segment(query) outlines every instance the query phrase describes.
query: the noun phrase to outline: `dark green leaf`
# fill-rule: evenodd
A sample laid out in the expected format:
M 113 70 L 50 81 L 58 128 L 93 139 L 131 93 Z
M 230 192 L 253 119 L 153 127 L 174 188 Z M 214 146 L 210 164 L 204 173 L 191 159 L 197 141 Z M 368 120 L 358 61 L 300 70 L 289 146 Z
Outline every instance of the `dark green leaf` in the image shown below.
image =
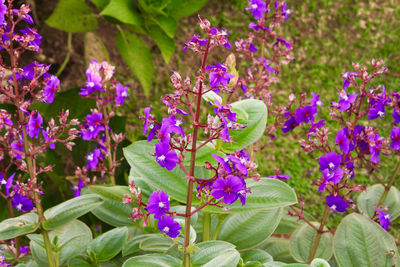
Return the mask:
M 174 52 L 175 48 L 175 44 L 173 39 L 167 35 L 166 34 L 161 28 L 155 25 L 152 26 L 148 28 L 148 33 L 153 40 L 157 45 L 160 50 L 162 55 L 165 62 L 168 63 Z
M 102 11 L 99 15 L 110 17 L 119 21 L 123 23 L 137 26 L 141 26 L 143 23 L 143 17 L 139 14 L 137 9 L 136 2 L 131 0 L 112 0 Z
M 159 16 L 154 19 L 155 21 L 161 29 L 165 32 L 168 37 L 173 38 L 177 29 L 177 27 L 178 25 L 176 20 L 172 17 L 163 16 Z
M 111 0 L 90 0 L 97 8 L 100 12 L 101 11 L 107 6 L 110 1 Z
M 234 245 L 224 241 L 207 241 L 197 244 L 198 250 L 195 251 L 192 257 L 191 262 L 193 267 L 204 266 L 210 267 L 215 266 L 236 266 L 240 258 L 240 253 L 236 250 Z
M 33 213 L 27 213 L 18 217 L 6 219 L 0 223 L 0 240 L 6 240 L 11 239 L 18 236 L 27 234 L 35 231 L 39 227 L 39 223 L 37 214 Z
M 153 267 L 179 267 L 181 266 L 181 262 L 180 260 L 169 255 L 159 254 L 145 254 L 147 255 L 136 256 L 129 259 L 121 266 L 124 267 L 136 267 L 140 266 Z
M 46 21 L 47 24 L 52 27 L 61 30 L 74 33 L 79 32 L 87 32 L 95 30 L 97 28 L 98 24 L 96 16 L 92 11 L 90 7 L 86 4 L 84 0 L 59 0 L 59 1 L 55 9 L 51 15 Z
M 116 228 L 105 233 L 97 237 L 93 240 L 89 246 L 88 250 L 90 250 L 94 252 L 98 261 L 106 261 L 111 259 L 117 255 L 121 250 L 128 237 L 128 230 L 125 226 L 121 228 Z
M 170 14 L 177 20 L 186 17 L 195 13 L 200 9 L 206 4 L 207 0 L 185 0 L 181 2 L 181 3 L 178 7 L 172 10 L 170 10 Z
M 150 91 L 153 78 L 154 67 L 150 51 L 145 42 L 140 38 L 134 34 L 130 33 L 126 31 L 121 31 L 115 36 L 116 45 L 122 57 L 125 62 L 142 85 L 144 93 L 148 96 L 150 95 Z

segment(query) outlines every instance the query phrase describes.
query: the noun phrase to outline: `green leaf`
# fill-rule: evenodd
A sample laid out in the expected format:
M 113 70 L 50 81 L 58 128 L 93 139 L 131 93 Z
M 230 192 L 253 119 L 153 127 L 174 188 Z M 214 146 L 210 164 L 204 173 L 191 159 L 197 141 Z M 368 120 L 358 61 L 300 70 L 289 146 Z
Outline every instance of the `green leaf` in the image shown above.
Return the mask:
M 247 250 L 258 245 L 267 239 L 277 227 L 282 216 L 282 209 L 280 208 L 266 210 L 237 213 L 229 215 L 223 222 L 218 235 L 218 239 L 233 243 L 239 251 Z
M 272 262 L 273 261 L 273 257 L 265 251 L 258 249 L 253 249 L 241 253 L 241 257 L 246 265 L 247 266 L 249 262 L 257 262 L 261 264 L 264 264 L 268 262 Z
M 267 121 L 267 108 L 263 101 L 254 99 L 248 99 L 232 103 L 232 108 L 239 108 L 245 111 L 248 116 L 248 120 L 243 123 L 247 126 L 245 128 L 237 130 L 230 130 L 229 133 L 233 140 L 233 143 L 223 143 L 222 147 L 224 151 L 229 152 L 233 152 L 244 148 L 252 144 L 262 137 L 263 133 L 264 133 Z M 238 120 L 239 124 L 242 121 Z
M 110 17 L 122 23 L 129 24 L 137 26 L 142 26 L 144 20 L 142 16 L 138 13 L 137 6 L 135 1 L 127 0 L 112 0 L 102 11 L 99 15 Z
M 186 17 L 195 13 L 200 9 L 206 4 L 207 0 L 184 0 L 178 7 L 174 9 L 169 12 L 176 20 Z
M 116 228 L 109 231 L 95 238 L 91 243 L 87 249 L 94 252 L 98 261 L 106 261 L 111 259 L 117 255 L 121 250 L 128 237 L 128 230 L 126 227 Z
M 164 60 L 167 64 L 169 62 L 173 54 L 175 49 L 175 45 L 174 40 L 165 33 L 159 26 L 153 25 L 148 28 L 148 33 L 149 35 L 153 40 L 156 44 L 160 50 Z
M 128 255 L 132 254 L 140 250 L 140 243 L 145 240 L 148 239 L 156 238 L 160 238 L 163 236 L 160 234 L 142 234 L 144 235 L 139 235 L 132 238 L 127 241 L 124 245 L 122 249 L 122 254 L 124 257 Z
M 360 214 L 353 213 L 348 215 L 342 220 L 337 229 L 334 238 L 334 255 L 339 266 L 348 267 L 357 267 L 361 266 L 366 267 L 378 266 L 382 267 L 387 266 L 396 266 L 399 262 L 398 250 L 394 238 L 389 234 L 380 226 L 365 216 Z
M 285 208 L 283 212 L 283 215 L 279 224 L 277 228 L 274 233 L 279 234 L 289 234 L 295 231 L 297 227 L 303 224 L 304 223 L 303 221 L 299 221 L 297 217 L 289 215 L 288 212 L 289 208 Z M 303 216 L 308 220 L 310 221 L 314 221 L 315 220 L 312 216 L 305 212 L 303 212 Z
M 169 255 L 159 254 L 145 254 L 147 255 L 136 256 L 129 259 L 121 266 L 124 267 L 135 267 L 139 266 L 154 267 L 179 267 L 181 266 L 181 262 L 180 260 Z
M 86 32 L 93 31 L 97 28 L 98 24 L 96 16 L 92 11 L 90 7 L 86 4 L 84 0 L 59 0 L 59 1 L 54 11 L 46 21 L 47 24 L 52 27 L 63 31 L 75 33 L 80 32 Z
M 251 193 L 247 194 L 246 205 L 244 206 L 241 205 L 240 201 L 237 201 L 231 205 L 222 205 L 232 210 L 228 211 L 225 211 L 222 209 L 212 206 L 208 206 L 203 210 L 207 212 L 222 213 L 236 212 L 251 211 L 257 211 L 288 206 L 297 203 L 297 198 L 294 190 L 285 183 L 276 179 L 267 178 L 263 178 L 259 180 L 261 181 L 247 180 L 246 179 L 247 187 L 251 189 Z
M 222 97 L 218 95 L 218 94 L 211 90 L 206 93 L 202 95 L 203 100 L 206 100 L 204 101 L 214 103 L 215 99 L 216 100 L 220 103 L 222 103 Z
M 90 0 L 97 8 L 100 12 L 102 10 L 109 4 L 110 0 Z
M 374 215 L 376 206 L 377 206 L 382 195 L 383 195 L 384 189 L 383 185 L 379 184 L 375 184 L 367 188 L 367 190 L 362 192 L 359 196 L 357 200 L 358 209 L 370 218 Z M 396 187 L 392 186 L 382 206 L 389 206 L 389 212 L 392 215 L 391 220 L 394 220 L 400 216 L 400 192 Z
M 154 19 L 154 20 L 158 25 L 165 33 L 168 37 L 172 39 L 174 36 L 176 32 L 177 28 L 178 25 L 176 20 L 172 17 L 168 16 L 159 16 L 155 18 Z
M 60 265 L 65 265 L 69 259 L 85 251 L 88 245 L 92 239 L 92 235 L 91 231 L 87 225 L 82 222 L 78 220 L 74 220 L 49 232 L 49 236 L 50 240 L 54 240 L 57 235 L 57 247 L 61 249 L 59 253 Z M 45 250 L 44 245 L 43 239 L 41 235 L 36 234 L 34 235 L 29 235 L 30 241 L 30 247 L 32 251 L 32 254 L 36 262 L 41 266 L 48 266 L 48 263 Z
M 173 240 L 170 238 L 160 235 L 162 236 L 155 236 L 147 238 L 141 241 L 139 245 L 139 248 L 144 251 L 161 252 L 165 252 L 169 250 L 174 244 Z
M 5 220 L 0 223 L 0 240 L 6 240 L 11 239 L 18 236 L 27 234 L 35 231 L 39 226 L 39 222 L 37 214 L 33 213 L 27 213 L 20 216 L 14 218 L 10 218 Z
M 86 65 L 90 64 L 91 60 L 97 60 L 98 62 L 102 62 L 103 60 L 107 61 L 111 61 L 109 59 L 109 54 L 107 49 L 100 37 L 98 36 L 93 32 L 89 32 L 85 34 L 84 39 L 84 56 Z
M 85 259 L 82 255 L 80 255 L 75 257 L 74 257 L 69 260 L 68 265 L 70 267 L 99 267 L 99 265 L 97 264 L 92 264 Z
M 99 195 L 110 200 L 113 200 L 122 202 L 123 197 L 124 199 L 124 194 L 130 194 L 130 191 L 128 186 L 110 185 L 93 185 L 88 187 L 89 191 L 91 192 Z
M 193 267 L 197 267 L 200 266 L 204 267 L 221 266 L 235 266 L 239 263 L 240 256 L 239 252 L 236 250 L 234 245 L 224 241 L 208 241 L 197 244 L 198 250 L 195 251 L 192 257 L 191 262 Z
M 43 222 L 43 227 L 48 230 L 53 229 L 69 222 L 85 214 L 96 207 L 103 203 L 102 198 L 94 194 L 86 195 L 74 198 L 66 201 L 45 211 L 44 214 L 46 221 Z
M 256 248 L 264 250 L 267 252 L 273 257 L 274 261 L 280 261 L 288 263 L 290 262 L 294 262 L 294 260 L 290 253 L 289 246 L 290 248 L 290 241 L 286 239 L 280 238 L 275 238 L 273 237 L 268 239 L 261 244 Z
M 90 211 L 95 215 L 95 216 L 104 222 L 116 227 L 129 226 L 133 223 L 130 219 L 129 214 L 132 210 L 133 205 L 129 204 L 125 204 L 120 201 L 111 200 L 104 198 L 104 202 L 99 206 Z
M 313 267 L 331 267 L 331 266 L 326 260 L 318 258 L 315 258 L 311 263 L 310 265 Z
M 290 241 L 290 247 L 291 253 L 295 260 L 301 262 L 306 262 L 308 261 L 317 235 L 317 231 L 307 224 L 304 224 L 299 226 L 291 236 Z M 328 232 L 323 234 L 320 239 L 316 253 L 314 258 L 321 258 L 327 260 L 331 258 L 333 253 L 332 234 Z M 320 228 L 320 224 L 315 222 L 311 222 L 316 228 Z
M 143 88 L 144 93 L 148 96 L 150 95 L 150 91 L 153 78 L 154 68 L 151 53 L 145 42 L 140 38 L 134 34 L 122 30 L 115 36 L 116 45 L 123 59 L 128 66 L 139 81 Z
M 187 180 L 183 178 L 186 175 L 177 167 L 170 171 L 162 167 L 156 162 L 155 157 L 150 155 L 149 152 L 154 152 L 154 143 L 148 143 L 145 141 L 138 141 L 123 149 L 125 157 L 131 167 L 131 173 L 136 177 L 141 177 L 152 186 L 167 193 L 170 197 L 183 203 L 186 203 L 187 185 Z

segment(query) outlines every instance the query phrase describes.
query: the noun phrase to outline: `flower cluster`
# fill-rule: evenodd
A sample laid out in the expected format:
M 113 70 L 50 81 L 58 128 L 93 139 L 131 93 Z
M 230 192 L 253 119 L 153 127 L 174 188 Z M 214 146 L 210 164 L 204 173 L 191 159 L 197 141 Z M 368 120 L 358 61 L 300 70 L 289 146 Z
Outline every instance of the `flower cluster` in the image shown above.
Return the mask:
M 115 168 L 120 165 L 116 157 L 118 144 L 124 140 L 125 134 L 121 133 L 117 134 L 113 132 L 110 126 L 110 121 L 115 115 L 115 110 L 119 107 L 123 105 L 128 95 L 128 87 L 122 85 L 112 78 L 114 73 L 115 67 L 104 61 L 100 63 L 92 59 L 86 72 L 87 81 L 85 87 L 81 88 L 80 96 L 96 100 L 96 109 L 92 109 L 90 114 L 85 117 L 85 121 L 80 126 L 80 133 L 83 140 L 88 141 L 94 141 L 98 146 L 86 155 L 86 167 L 78 168 L 75 173 L 79 181 L 72 188 L 76 196 L 80 196 L 80 190 L 87 184 L 97 182 L 97 177 L 89 178 L 88 171 L 92 171 L 99 172 L 102 179 L 106 173 L 110 177 L 111 183 L 115 184 L 115 176 L 114 178 Z

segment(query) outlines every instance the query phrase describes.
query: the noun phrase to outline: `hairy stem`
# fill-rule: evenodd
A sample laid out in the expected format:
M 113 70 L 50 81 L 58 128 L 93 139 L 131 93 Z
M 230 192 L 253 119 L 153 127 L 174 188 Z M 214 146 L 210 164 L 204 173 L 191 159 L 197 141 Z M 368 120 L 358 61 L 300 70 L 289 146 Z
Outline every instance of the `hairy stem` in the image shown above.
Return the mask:
M 186 209 L 185 226 L 184 231 L 184 267 L 190 267 L 190 252 L 188 251 L 190 232 L 191 210 L 193 193 L 193 189 L 194 179 L 189 179 L 188 184 L 187 194 Z M 192 148 L 196 148 L 197 146 L 198 131 L 199 125 L 200 112 L 202 96 L 203 84 L 203 76 L 205 72 L 205 66 L 210 44 L 210 39 L 208 39 L 206 48 L 202 58 L 201 75 L 202 77 L 199 84 L 199 88 L 197 94 L 196 112 L 193 124 Z M 192 149 L 191 156 L 190 167 L 190 171 L 189 173 L 191 177 L 194 177 L 195 164 L 196 156 L 196 149 Z
M 15 237 L 14 240 L 14 242 L 16 250 L 16 257 L 19 257 L 20 253 L 20 246 L 19 242 L 18 237 Z M 7 199 L 8 205 L 10 216 L 12 218 L 16 217 L 15 216 L 11 202 L 11 199 Z
M 384 191 L 378 203 L 377 208 L 378 208 L 383 204 L 386 199 L 391 188 L 400 172 L 400 161 L 399 161 L 395 170 L 392 176 L 387 185 L 384 185 L 385 190 Z
M 114 166 L 112 156 L 112 152 L 110 135 L 108 121 L 109 120 L 105 119 L 105 128 L 106 140 L 107 158 L 108 162 L 108 166 L 110 181 L 112 185 L 115 185 L 116 183 L 114 172 Z M 107 111 L 105 106 L 103 106 L 103 118 L 105 118 L 108 116 Z
M 310 264 L 314 258 L 320 241 L 321 237 L 324 232 L 323 230 L 325 225 L 326 220 L 329 213 L 329 208 L 330 207 L 326 206 L 320 226 L 317 232 L 317 235 L 312 248 L 308 262 L 308 264 Z

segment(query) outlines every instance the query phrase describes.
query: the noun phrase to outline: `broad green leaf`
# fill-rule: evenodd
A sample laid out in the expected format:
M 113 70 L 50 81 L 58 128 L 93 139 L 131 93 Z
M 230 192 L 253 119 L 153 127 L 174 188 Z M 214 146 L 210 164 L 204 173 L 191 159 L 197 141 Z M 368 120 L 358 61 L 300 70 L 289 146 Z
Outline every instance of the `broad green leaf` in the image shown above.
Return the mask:
M 138 13 L 136 2 L 129 0 L 111 0 L 107 6 L 103 9 L 100 15 L 110 17 L 114 19 L 123 23 L 138 26 L 142 25 L 144 20 L 141 14 Z
M 186 202 L 187 186 L 187 181 L 183 172 L 177 166 L 171 171 L 161 167 L 156 161 L 155 157 L 150 155 L 149 152 L 154 152 L 154 143 L 148 143 L 145 141 L 138 141 L 123 149 L 125 157 L 131 167 L 131 174 L 137 177 L 141 177 L 152 186 L 159 190 L 162 190 L 172 198 L 180 202 L 184 203 Z
M 74 257 L 69 260 L 68 265 L 70 267 L 99 267 L 99 265 L 97 264 L 92 264 L 87 261 L 82 255 L 80 255 L 75 257 Z
M 279 234 L 289 234 L 295 231 L 297 227 L 303 224 L 305 222 L 298 220 L 298 218 L 297 217 L 289 215 L 288 212 L 290 210 L 289 208 L 285 208 L 283 212 L 283 215 L 277 228 L 274 232 L 274 233 Z M 303 212 L 303 216 L 308 220 L 310 221 L 314 221 L 315 220 L 312 216 L 305 212 Z
M 236 213 L 230 215 L 223 221 L 217 238 L 234 244 L 239 251 L 247 250 L 258 245 L 267 239 L 277 227 L 282 216 L 282 209 L 280 208 L 266 210 Z
M 287 264 L 283 262 L 275 261 L 271 262 L 268 262 L 261 266 L 266 267 L 276 267 L 287 266 Z
M 103 203 L 103 201 L 101 197 L 94 194 L 86 195 L 74 198 L 66 201 L 45 211 L 44 214 L 46 221 L 43 222 L 43 227 L 48 230 L 53 229 L 69 222 L 85 214 Z
M 179 233 L 178 239 L 178 243 L 182 245 L 184 244 L 184 236 L 185 220 L 180 218 L 176 218 L 175 221 L 179 223 L 181 226 L 180 235 Z M 197 236 L 197 234 L 193 226 L 191 225 L 190 224 L 189 242 L 189 244 L 191 244 L 195 243 Z
M 155 18 L 154 19 L 154 20 L 158 25 L 165 33 L 166 35 L 172 39 L 174 36 L 176 32 L 177 28 L 178 25 L 176 20 L 172 17 L 168 16 L 159 16 Z
M 313 267 L 331 267 L 331 266 L 326 260 L 318 258 L 316 258 L 309 264 Z
M 203 211 L 218 213 L 240 212 L 249 211 L 257 211 L 288 206 L 297 203 L 297 198 L 294 190 L 285 183 L 276 179 L 267 178 L 263 178 L 259 180 L 261 181 L 246 180 L 247 186 L 252 191 L 247 196 L 246 205 L 242 206 L 239 200 L 231 205 L 222 205 L 232 210 L 230 211 L 225 211 L 222 209 L 212 206 L 207 206 Z
M 169 62 L 173 54 L 175 49 L 175 45 L 174 40 L 165 33 L 160 27 L 156 25 L 153 25 L 148 28 L 148 33 L 149 35 L 153 40 L 156 44 L 160 50 L 164 60 L 167 64 Z
M 98 36 L 93 32 L 89 32 L 85 34 L 84 39 L 84 56 L 86 65 L 90 64 L 91 60 L 97 60 L 98 62 L 102 62 L 103 60 L 108 61 L 110 61 L 108 51 L 100 37 Z
M 154 235 L 154 237 L 150 237 L 145 239 L 140 242 L 139 247 L 140 249 L 144 251 L 161 252 L 161 253 L 165 252 L 174 245 L 174 243 L 172 239 L 164 236 L 160 236 L 156 237 Z
M 104 9 L 108 4 L 111 1 L 109 0 L 90 0 L 97 8 L 100 11 Z
M 290 248 L 292 256 L 299 262 L 308 262 L 317 234 L 317 233 L 312 227 L 307 224 L 301 224 L 295 231 L 291 236 L 290 241 Z M 323 234 L 320 239 L 316 253 L 314 258 L 321 258 L 327 260 L 331 258 L 333 253 L 332 234 L 328 232 Z M 318 228 L 320 227 L 319 223 L 312 222 L 314 226 Z
M 206 267 L 219 266 L 236 266 L 240 258 L 240 253 L 236 250 L 234 245 L 224 241 L 207 241 L 197 244 L 198 250 L 195 251 L 191 259 L 192 266 L 195 267 L 201 266 L 203 267 L 208 266 Z
M 195 13 L 200 9 L 206 4 L 207 0 L 183 0 L 185 1 L 181 1 L 181 3 L 179 6 L 172 10 L 170 10 L 170 14 L 177 20 L 186 17 Z
M 384 191 L 384 187 L 380 184 L 376 184 L 367 188 L 367 190 L 362 192 L 357 199 L 357 204 L 360 211 L 370 218 L 374 215 L 376 206 L 377 206 Z M 396 218 L 400 216 L 400 192 L 396 187 L 392 186 L 382 206 L 389 206 L 389 212 L 392 215 L 391 220 L 395 220 Z
M 179 267 L 181 266 L 181 262 L 180 260 L 169 255 L 159 254 L 145 254 L 147 255 L 136 256 L 129 259 L 121 266 L 124 267 L 135 267 L 139 266 L 154 267 Z
M 399 262 L 398 248 L 393 237 L 385 231 L 382 227 L 363 215 L 354 213 L 348 215 L 342 220 L 337 229 L 334 238 L 334 254 L 337 262 L 340 267 L 357 267 L 361 266 L 366 267 L 378 266 L 383 267 L 396 266 Z
M 287 239 L 271 237 L 255 248 L 260 249 L 261 249 L 267 252 L 273 257 L 274 261 L 281 261 L 287 263 L 293 262 L 295 261 L 291 255 L 289 249 L 290 245 L 290 241 Z
M 243 123 L 245 123 L 246 127 L 242 129 L 236 130 L 230 130 L 229 133 L 233 140 L 233 143 L 223 143 L 222 147 L 224 151 L 229 152 L 233 152 L 244 148 L 252 144 L 262 137 L 263 133 L 264 133 L 267 121 L 267 114 L 268 114 L 266 105 L 260 100 L 251 99 L 244 100 L 232 103 L 233 108 L 237 107 L 243 110 L 247 113 L 248 117 L 247 121 Z M 237 121 L 240 123 L 240 120 Z
M 104 202 L 99 206 L 90 211 L 95 215 L 95 216 L 104 222 L 116 227 L 126 226 L 130 226 L 134 222 L 130 218 L 129 214 L 132 210 L 133 205 L 129 204 L 125 204 L 121 201 L 111 200 L 104 198 Z
M 91 192 L 99 195 L 110 200 L 113 200 L 122 202 L 123 197 L 124 199 L 124 194 L 130 194 L 130 191 L 128 186 L 110 185 L 93 185 L 88 187 L 89 191 Z
M 241 253 L 241 258 L 246 265 L 247 267 L 250 262 L 253 263 L 260 263 L 259 267 L 260 266 L 264 266 L 262 265 L 268 262 L 272 262 L 273 261 L 273 257 L 265 251 L 258 249 L 253 249 Z
M 97 28 L 98 24 L 96 16 L 92 11 L 92 9 L 86 4 L 84 0 L 59 0 L 57 5 L 54 11 L 46 21 L 47 24 L 52 27 L 63 31 L 75 33 L 80 32 L 86 32 L 93 31 Z
M 111 259 L 117 255 L 121 250 L 128 237 L 128 230 L 125 226 L 120 228 L 116 228 L 109 231 L 95 238 L 89 245 L 88 250 L 92 251 L 95 253 L 97 261 L 106 261 Z
M 35 231 L 39 226 L 39 222 L 37 214 L 33 213 L 27 213 L 20 216 L 14 218 L 10 218 L 5 220 L 0 223 L 0 240 L 6 240 L 11 239 L 18 236 L 27 234 Z
M 164 11 L 163 9 L 168 5 L 168 0 L 167 1 L 163 1 L 157 0 L 156 1 L 152 0 L 137 0 L 138 3 L 142 12 L 145 13 L 147 13 L 148 16 L 152 17 L 160 15 L 166 16 L 167 15 Z
M 57 235 L 57 247 L 61 248 L 60 255 L 60 265 L 65 265 L 69 259 L 85 251 L 88 245 L 92 239 L 92 235 L 91 231 L 87 225 L 82 222 L 78 220 L 74 220 L 53 230 L 49 232 L 49 237 L 52 242 Z M 42 236 L 37 234 L 27 236 L 31 239 L 30 246 L 34 259 L 41 266 L 48 266 L 48 264 Z
M 132 254 L 140 250 L 140 243 L 145 240 L 148 239 L 156 238 L 160 238 L 163 236 L 160 234 L 142 234 L 144 235 L 139 235 L 134 237 L 130 239 L 126 242 L 125 243 L 122 249 L 122 254 L 124 257 L 128 255 Z
M 123 59 L 128 66 L 139 81 L 143 88 L 144 93 L 149 97 L 151 86 L 153 79 L 154 67 L 152 59 L 151 53 L 145 42 L 140 38 L 134 34 L 122 30 L 115 36 L 116 45 Z

